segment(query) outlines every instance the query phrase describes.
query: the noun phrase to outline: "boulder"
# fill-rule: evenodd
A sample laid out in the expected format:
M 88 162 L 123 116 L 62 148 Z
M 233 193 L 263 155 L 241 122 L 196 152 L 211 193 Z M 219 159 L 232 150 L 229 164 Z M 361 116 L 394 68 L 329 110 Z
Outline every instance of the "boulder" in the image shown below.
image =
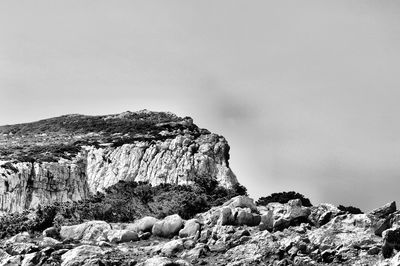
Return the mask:
M 257 212 L 257 207 L 254 202 L 254 200 L 246 196 L 236 196 L 223 204 L 223 206 L 227 206 L 234 209 L 235 208 L 239 207 L 240 208 L 250 208 L 252 212 Z
M 397 202 L 393 201 L 389 203 L 388 203 L 383 206 L 373 210 L 368 213 L 369 215 L 373 215 L 379 218 L 384 218 L 390 214 L 395 212 L 396 210 L 396 203 Z
M 100 256 L 103 252 L 101 248 L 96 246 L 87 245 L 83 245 L 75 248 L 65 253 L 61 256 L 61 262 L 62 260 L 61 266 L 70 266 L 83 265 L 89 261 L 95 259 L 95 258 Z
M 7 253 L 11 255 L 21 255 L 30 253 L 38 251 L 38 246 L 32 243 L 26 242 L 28 243 L 18 243 L 10 244 L 6 249 Z
M 210 250 L 208 246 L 206 244 L 202 243 L 197 243 L 195 247 L 190 250 L 187 251 L 182 254 L 182 257 L 189 260 L 193 260 L 198 259 L 202 256 L 206 255 Z
M 197 219 L 192 219 L 185 222 L 184 228 L 179 231 L 179 237 L 183 238 L 190 237 L 194 237 L 199 233 L 200 229 L 200 225 Z
M 175 239 L 177 240 L 172 240 L 163 245 L 161 252 L 162 254 L 168 257 L 170 257 L 183 250 L 183 243 L 182 239 Z
M 311 223 L 317 226 L 321 226 L 325 224 L 335 217 L 340 213 L 340 211 L 337 207 L 332 204 L 322 203 L 324 204 L 318 204 L 320 205 L 310 207 L 310 214 L 308 218 Z
M 144 260 L 143 266 L 163 266 L 172 265 L 172 261 L 169 259 L 165 257 L 155 256 L 157 257 L 154 257 L 150 258 L 145 261 Z
M 103 221 L 90 221 L 81 224 L 69 226 L 62 226 L 60 232 L 60 237 L 64 240 L 68 239 L 71 240 L 75 240 L 94 241 L 98 238 L 102 236 L 109 230 L 111 230 L 111 226 L 107 223 Z
M 234 218 L 232 213 L 232 209 L 229 207 L 222 207 L 220 210 L 220 214 L 218 219 L 217 224 L 222 225 L 229 225 L 234 223 Z
M 339 246 L 348 247 L 362 247 L 366 249 L 378 245 L 381 241 L 380 237 L 376 236 L 371 228 L 371 219 L 365 214 L 348 214 L 342 215 L 336 217 L 326 224 L 317 229 L 308 231 L 308 237 L 313 245 L 321 247 L 325 249 L 334 249 Z
M 39 263 L 40 255 L 37 251 L 36 253 L 32 253 L 25 255 L 21 263 L 21 266 L 28 266 L 37 265 Z
M 396 227 L 398 228 L 393 228 L 386 230 L 382 233 L 383 240 L 382 251 L 382 255 L 386 258 L 392 257 L 391 256 L 393 252 L 393 249 L 400 250 L 400 227 Z
M 138 241 L 139 239 L 138 233 L 128 230 L 119 230 L 113 229 L 115 230 L 109 230 L 107 234 L 107 238 L 109 242 L 118 243 L 134 241 Z
M 155 218 L 150 216 L 146 216 L 138 220 L 133 223 L 129 224 L 126 225 L 125 229 L 128 230 L 139 232 L 151 232 L 154 225 L 159 220 Z
M 46 229 L 42 233 L 44 237 L 50 237 L 55 238 L 59 236 L 59 231 L 54 227 L 50 227 Z
M 175 214 L 166 217 L 162 220 L 155 223 L 152 229 L 152 234 L 156 236 L 164 237 L 169 238 L 174 236 L 178 234 L 179 230 L 181 229 L 183 225 L 183 221 L 181 217 L 177 214 Z
M 18 233 L 18 234 L 10 238 L 4 242 L 4 245 L 8 245 L 16 243 L 22 243 L 31 241 L 31 238 L 28 232 L 21 232 L 23 233 Z
M 235 224 L 240 225 L 256 226 L 260 224 L 261 218 L 261 216 L 257 214 L 254 214 L 249 212 L 245 209 L 242 209 L 238 211 L 235 221 Z
M 268 212 L 262 215 L 261 216 L 261 220 L 259 225 L 259 229 L 262 231 L 265 230 L 272 231 L 273 229 L 274 220 L 273 217 L 273 213 L 270 209 Z
M 63 243 L 53 238 L 49 237 L 45 237 L 40 241 L 39 242 L 39 246 L 40 248 L 49 247 L 59 246 Z

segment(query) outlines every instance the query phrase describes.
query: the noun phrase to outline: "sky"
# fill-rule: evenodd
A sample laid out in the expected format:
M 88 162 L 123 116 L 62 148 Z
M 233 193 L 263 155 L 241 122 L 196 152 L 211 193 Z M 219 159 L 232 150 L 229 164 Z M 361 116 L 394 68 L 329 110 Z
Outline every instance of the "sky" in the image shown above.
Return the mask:
M 367 211 L 399 198 L 400 168 L 400 118 L 400 3 L 396 1 L 350 1 L 346 0 L 322 1 L 253 1 L 209 0 L 153 1 L 51 0 L 23 1 L 2 0 L 0 4 L 0 125 L 22 123 L 72 113 L 96 115 L 117 113 L 144 109 L 173 112 L 180 116 L 191 116 L 197 125 L 224 136 L 231 146 L 230 166 L 254 199 L 276 192 L 294 190 L 305 195 L 315 204 L 325 202 L 355 206 Z

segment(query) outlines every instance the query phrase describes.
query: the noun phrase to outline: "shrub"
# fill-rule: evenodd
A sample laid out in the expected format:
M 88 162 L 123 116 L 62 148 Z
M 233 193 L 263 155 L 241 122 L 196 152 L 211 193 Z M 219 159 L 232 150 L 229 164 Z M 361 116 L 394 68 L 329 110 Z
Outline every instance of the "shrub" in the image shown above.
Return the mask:
M 274 202 L 282 203 L 282 204 L 286 203 L 290 200 L 295 199 L 300 199 L 303 205 L 308 207 L 312 206 L 310 200 L 303 195 L 299 193 L 292 191 L 288 191 L 290 192 L 285 192 L 273 193 L 270 195 L 266 197 L 261 197 L 255 204 L 265 206 L 269 203 Z
M 338 208 L 339 210 L 352 214 L 363 214 L 363 212 L 359 208 L 351 206 L 346 206 L 348 207 L 341 205 L 339 205 Z

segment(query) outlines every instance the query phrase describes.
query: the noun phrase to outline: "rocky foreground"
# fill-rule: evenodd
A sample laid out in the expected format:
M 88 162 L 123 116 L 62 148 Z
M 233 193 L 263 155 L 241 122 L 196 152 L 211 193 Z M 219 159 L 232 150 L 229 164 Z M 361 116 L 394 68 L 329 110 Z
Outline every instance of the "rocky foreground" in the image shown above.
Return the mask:
M 365 214 L 355 214 L 345 213 L 331 204 L 322 204 L 310 207 L 303 207 L 300 199 L 292 200 L 285 204 L 271 203 L 266 206 L 256 206 L 251 198 L 244 196 L 238 196 L 219 206 L 199 214 L 193 219 L 185 221 L 177 214 L 168 216 L 161 220 L 151 217 L 145 217 L 130 223 L 107 223 L 103 221 L 89 221 L 81 224 L 46 229 L 40 237 L 31 236 L 27 231 L 1 241 L 0 258 L 0 265 L 60 265 L 64 266 L 83 265 L 210 265 L 333 265 L 400 265 L 400 211 L 397 211 L 395 201 Z

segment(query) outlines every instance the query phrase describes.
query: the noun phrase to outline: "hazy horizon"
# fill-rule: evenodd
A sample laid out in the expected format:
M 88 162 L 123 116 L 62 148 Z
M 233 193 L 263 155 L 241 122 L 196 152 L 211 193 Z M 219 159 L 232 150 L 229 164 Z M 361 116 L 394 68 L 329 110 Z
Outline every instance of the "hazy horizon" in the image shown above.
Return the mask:
M 231 146 L 230 166 L 252 197 L 257 198 L 274 192 L 294 190 L 303 194 L 315 204 L 322 202 L 356 206 L 366 211 L 393 200 L 399 200 L 397 189 L 400 179 L 400 125 L 398 121 L 400 90 L 400 3 L 393 1 L 378 2 L 374 1 L 236 1 L 118 1 L 13 1 L 5 0 L 0 3 L 0 125 L 24 123 L 71 113 L 99 115 L 141 110 L 169 111 L 181 116 L 190 116 L 198 126 L 224 136 Z

